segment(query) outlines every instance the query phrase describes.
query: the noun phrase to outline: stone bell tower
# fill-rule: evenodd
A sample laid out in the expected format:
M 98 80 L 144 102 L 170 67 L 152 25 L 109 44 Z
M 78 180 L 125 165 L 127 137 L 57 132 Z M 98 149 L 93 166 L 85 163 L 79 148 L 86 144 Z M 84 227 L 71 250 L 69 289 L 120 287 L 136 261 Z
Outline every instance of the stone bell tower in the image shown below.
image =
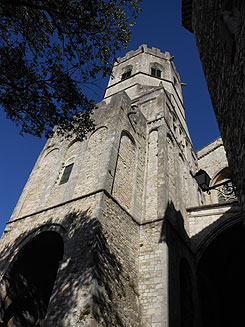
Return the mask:
M 117 60 L 102 102 L 97 105 L 93 117 L 97 128 L 83 141 L 62 139 L 56 136 L 48 140 L 37 161 L 2 237 L 1 248 L 1 297 L 0 326 L 94 326 L 168 327 L 170 319 L 174 327 L 180 324 L 181 308 L 177 303 L 174 310 L 170 309 L 178 295 L 180 289 L 178 272 L 168 273 L 175 262 L 183 258 L 191 264 L 193 260 L 187 241 L 188 226 L 186 206 L 199 206 L 202 197 L 198 191 L 198 187 L 193 177 L 197 169 L 197 158 L 191 142 L 185 120 L 185 109 L 183 103 L 180 78 L 169 53 L 142 45 L 135 51 L 131 51 Z M 192 319 L 197 319 L 194 313 Z

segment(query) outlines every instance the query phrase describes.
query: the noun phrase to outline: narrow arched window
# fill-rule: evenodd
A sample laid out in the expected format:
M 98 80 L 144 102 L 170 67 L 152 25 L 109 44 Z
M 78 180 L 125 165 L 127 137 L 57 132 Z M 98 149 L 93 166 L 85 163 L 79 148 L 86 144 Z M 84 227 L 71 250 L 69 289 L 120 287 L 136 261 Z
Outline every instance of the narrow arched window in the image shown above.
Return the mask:
M 113 185 L 112 194 L 126 209 L 131 210 L 131 204 L 133 195 L 133 191 L 135 183 L 136 163 L 136 145 L 134 139 L 126 132 L 122 132 L 121 138 L 118 150 L 118 154 Z
M 158 181 L 158 173 L 159 175 L 158 166 L 158 138 L 159 140 L 158 130 L 154 130 L 149 133 L 148 142 L 147 158 L 146 183 L 146 193 L 145 212 L 146 218 L 157 218 L 157 203 Z

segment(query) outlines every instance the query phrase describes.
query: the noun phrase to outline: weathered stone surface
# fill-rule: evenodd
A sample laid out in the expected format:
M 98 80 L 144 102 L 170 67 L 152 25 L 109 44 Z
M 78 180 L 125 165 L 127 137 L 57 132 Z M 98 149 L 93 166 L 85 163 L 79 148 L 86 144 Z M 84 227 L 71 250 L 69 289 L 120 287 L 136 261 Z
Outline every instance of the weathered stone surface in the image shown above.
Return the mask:
M 33 322 L 46 326 L 137 327 L 198 326 L 198 303 L 195 254 L 199 255 L 213 225 L 218 221 L 233 219 L 238 210 L 235 203 L 217 204 L 218 199 L 203 195 L 193 177 L 200 167 L 210 174 L 214 183 L 219 180 L 217 174 L 228 167 L 221 139 L 215 141 L 195 154 L 185 120 L 181 91 L 180 78 L 168 52 L 162 53 L 156 48 L 149 49 L 144 45 L 119 60 L 114 69 L 114 79 L 109 82 L 104 101 L 98 104 L 93 117 L 97 128 L 83 141 L 59 139 L 56 135 L 48 140 L 38 159 L 2 237 L 0 266 L 1 276 L 1 303 L 0 318 L 6 323 L 12 319 L 26 319 L 25 326 Z M 53 271 L 53 283 L 45 272 L 45 265 L 53 265 L 43 260 L 40 275 L 32 270 L 31 259 L 36 255 L 30 251 L 30 265 L 23 266 L 27 245 L 38 239 L 38 235 L 44 235 L 52 248 L 52 241 L 47 237 L 54 235 L 63 239 L 63 258 L 54 258 L 59 264 Z M 52 294 L 46 294 L 43 290 L 46 282 L 52 289 Z M 130 69 L 132 74 L 121 81 L 122 75 Z M 17 296 L 25 300 L 19 310 Z M 152 76 L 152 68 L 160 71 L 159 76 Z M 63 176 L 69 166 L 73 165 L 69 175 Z M 39 255 L 44 243 L 39 243 Z M 57 253 L 54 247 L 52 256 Z
M 190 25 L 189 18 L 192 17 L 191 30 L 194 33 L 208 87 L 214 110 L 226 151 L 228 160 L 232 173 L 234 184 L 236 185 L 238 198 L 244 215 L 245 215 L 245 148 L 244 144 L 245 136 L 245 112 L 244 108 L 245 90 L 245 67 L 244 63 L 245 53 L 244 39 L 245 23 L 245 7 L 243 1 L 225 1 L 221 0 L 215 1 L 210 0 L 204 2 L 186 0 L 182 2 L 186 13 L 183 12 L 183 23 L 190 31 Z

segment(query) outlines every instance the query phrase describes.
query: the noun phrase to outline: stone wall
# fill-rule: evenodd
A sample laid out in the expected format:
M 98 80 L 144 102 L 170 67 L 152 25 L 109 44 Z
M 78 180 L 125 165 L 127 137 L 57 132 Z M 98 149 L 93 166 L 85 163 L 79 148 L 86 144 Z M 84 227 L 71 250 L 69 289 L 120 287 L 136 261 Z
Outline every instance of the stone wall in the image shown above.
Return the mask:
M 216 1 L 209 0 L 204 2 L 194 0 L 192 1 L 183 1 L 183 7 L 188 9 L 189 14 L 183 13 L 183 24 L 193 32 L 195 36 L 199 53 L 216 117 L 227 154 L 227 158 L 233 175 L 234 182 L 237 187 L 237 193 L 244 213 L 245 211 L 245 149 L 244 145 L 245 135 L 245 112 L 244 108 L 245 98 L 245 49 L 244 42 L 245 20 L 245 7 L 243 1 L 224 1 L 220 0 Z M 191 29 L 186 20 L 186 26 L 185 21 L 188 17 L 192 17 Z
M 223 168 L 228 167 L 228 163 L 227 161 L 226 154 L 221 137 L 218 138 L 197 152 L 199 168 L 205 170 L 211 178 L 212 179 L 216 176 L 218 172 L 220 172 Z
M 90 325 L 93 321 L 99 326 L 140 326 L 138 295 L 138 276 L 137 272 L 138 266 L 139 226 L 125 210 L 109 195 L 98 193 L 93 195 L 44 211 L 26 218 L 14 221 L 8 224 L 2 239 L 1 272 L 3 276 L 11 265 L 11 261 L 16 259 L 24 245 L 37 234 L 46 230 L 54 230 L 62 235 L 64 242 L 64 256 L 59 268 L 55 285 L 46 320 L 45 326 L 63 325 L 76 326 Z M 85 315 L 85 308 L 89 308 Z
M 112 286 L 110 292 L 105 286 L 103 290 L 106 298 L 107 296 L 110 301 L 110 306 L 107 307 L 108 312 L 107 314 L 113 318 L 113 314 L 115 315 L 114 320 L 114 324 L 110 322 L 109 326 L 132 326 L 130 327 L 141 326 L 141 319 L 139 301 L 138 276 L 138 266 L 139 262 L 138 258 L 139 248 L 139 226 L 126 211 L 118 205 L 117 201 L 111 197 L 104 195 L 101 203 L 102 211 L 101 223 L 103 232 L 111 253 L 113 253 L 115 260 L 118 261 L 118 267 L 111 267 L 112 271 L 111 273 L 108 269 L 108 275 L 105 276 L 107 283 Z M 119 317 L 118 322 L 115 317 Z
M 219 183 L 215 182 L 217 181 L 221 183 L 224 179 L 219 181 L 219 176 L 226 170 L 230 172 L 228 165 L 226 154 L 221 137 L 218 138 L 197 152 L 199 168 L 207 172 L 210 178 L 211 178 L 210 183 L 211 187 Z M 204 192 L 203 195 L 205 199 L 205 204 L 218 203 L 218 189 L 214 189 L 209 192 Z M 228 174 L 226 177 L 231 178 L 231 175 Z
M 227 219 L 228 220 L 235 215 L 239 214 L 239 207 L 236 202 L 232 204 L 230 203 L 220 204 L 216 204 L 201 206 L 203 207 L 190 208 L 188 209 L 189 231 L 189 237 L 192 238 L 194 243 L 200 243 L 202 239 L 205 239 L 209 232 L 213 231 L 215 224 Z
M 198 306 L 194 252 L 203 240 L 201 236 L 223 216 L 230 218 L 237 214 L 231 204 L 199 207 L 205 203 L 194 177 L 199 168 L 207 170 L 213 176 L 217 170 L 226 165 L 225 156 L 221 141 L 217 140 L 195 154 L 185 120 L 183 103 L 176 89 L 180 80 L 169 54 L 144 46 L 118 61 L 124 65 L 115 69 L 117 81 L 110 80 L 109 89 L 115 91 L 113 95 L 107 93 L 107 99 L 96 106 L 93 117 L 97 128 L 82 142 L 75 139 L 63 139 L 55 136 L 48 140 L 36 163 L 2 238 L 0 267 L 2 282 L 0 289 L 1 299 L 0 319 L 3 315 L 6 322 L 6 312 L 16 300 L 12 291 L 16 285 L 12 277 L 25 253 L 28 244 L 47 231 L 56 233 L 56 245 L 63 241 L 64 255 L 62 259 L 57 255 L 57 275 L 54 284 L 48 282 L 53 288 L 51 297 L 45 297 L 48 310 L 36 320 L 37 313 L 33 312 L 31 319 L 44 326 L 135 327 L 198 326 Z M 134 85 L 134 77 L 121 82 L 121 72 L 130 64 L 135 71 L 147 74 L 134 89 L 136 93 L 130 98 L 130 92 L 119 92 L 127 83 Z M 167 84 L 161 84 L 157 78 L 149 75 L 152 63 L 156 67 L 165 66 L 162 72 Z M 33 281 L 20 270 L 19 275 L 25 282 L 31 299 Z M 73 165 L 67 180 L 63 180 L 64 173 L 69 165 Z M 45 273 L 45 252 L 42 277 L 49 279 L 49 274 Z M 38 309 L 45 300 L 40 296 Z M 57 250 L 51 241 L 52 254 Z M 155 81 L 147 85 L 143 85 L 149 80 Z M 41 294 L 41 286 L 36 285 Z
M 64 256 L 60 265 L 45 321 L 45 326 L 63 325 L 90 326 L 136 326 L 140 325 L 138 298 L 138 261 L 139 227 L 135 220 L 141 219 L 144 176 L 145 148 L 144 139 L 145 119 L 139 110 L 131 110 L 131 101 L 125 93 L 113 98 L 109 106 L 99 105 L 94 115 L 98 128 L 82 143 L 76 140 L 64 140 L 54 137 L 47 142 L 36 164 L 1 240 L 2 253 L 1 262 L 2 267 L 1 272 L 4 277 L 11 269 L 11 261 L 17 261 L 25 243 L 35 238 L 36 234 L 46 230 L 56 230 L 64 240 Z M 60 184 L 65 167 L 72 163 L 74 164 L 67 183 Z M 131 216 L 127 211 L 136 212 L 136 219 Z M 7 286 L 5 293 L 9 291 Z
M 140 233 L 139 264 L 139 287 L 138 285 L 140 303 L 141 307 L 142 327 L 164 327 L 168 326 L 168 251 L 167 244 L 162 239 L 163 220 L 155 223 L 149 223 L 141 226 Z

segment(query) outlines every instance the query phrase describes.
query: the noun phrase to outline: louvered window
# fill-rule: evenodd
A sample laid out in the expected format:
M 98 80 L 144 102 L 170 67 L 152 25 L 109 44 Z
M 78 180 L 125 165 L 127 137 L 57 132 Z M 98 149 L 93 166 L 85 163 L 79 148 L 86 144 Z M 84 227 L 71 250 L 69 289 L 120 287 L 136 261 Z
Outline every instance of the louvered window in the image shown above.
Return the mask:
M 161 78 L 161 70 L 155 68 L 151 68 L 151 75 L 156 77 Z

